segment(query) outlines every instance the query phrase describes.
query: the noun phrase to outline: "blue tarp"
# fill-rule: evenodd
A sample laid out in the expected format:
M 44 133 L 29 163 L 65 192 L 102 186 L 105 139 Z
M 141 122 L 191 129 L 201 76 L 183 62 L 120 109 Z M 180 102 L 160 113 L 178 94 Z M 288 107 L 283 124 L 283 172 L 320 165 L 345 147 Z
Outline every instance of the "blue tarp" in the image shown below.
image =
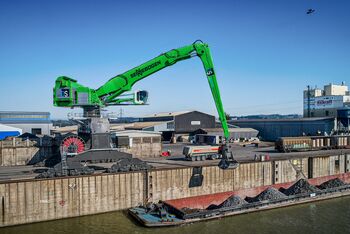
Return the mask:
M 0 140 L 2 140 L 6 138 L 6 137 L 13 136 L 19 136 L 21 133 L 17 131 L 0 131 Z

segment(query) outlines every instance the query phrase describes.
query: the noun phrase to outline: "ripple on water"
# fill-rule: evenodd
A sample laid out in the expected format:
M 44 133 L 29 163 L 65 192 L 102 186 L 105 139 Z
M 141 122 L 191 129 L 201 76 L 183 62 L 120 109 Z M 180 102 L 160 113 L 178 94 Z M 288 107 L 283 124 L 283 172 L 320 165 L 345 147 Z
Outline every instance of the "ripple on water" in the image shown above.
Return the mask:
M 88 234 L 104 234 L 121 234 L 125 233 L 138 234 L 150 233 L 155 234 L 191 234 L 198 233 L 202 234 L 211 233 L 217 234 L 232 233 L 284 233 L 282 234 L 297 233 L 319 234 L 322 233 L 350 233 L 350 211 L 349 207 L 350 203 L 350 197 L 345 197 L 336 199 L 284 208 L 224 218 L 216 220 L 191 224 L 178 227 L 150 229 L 139 226 L 132 220 L 126 216 L 125 212 L 116 212 L 97 215 L 74 218 L 60 220 L 5 228 L 0 229 L 0 234 L 17 234 L 21 233 L 32 234 L 48 234 L 52 233 L 73 234 L 77 234 L 81 233 Z

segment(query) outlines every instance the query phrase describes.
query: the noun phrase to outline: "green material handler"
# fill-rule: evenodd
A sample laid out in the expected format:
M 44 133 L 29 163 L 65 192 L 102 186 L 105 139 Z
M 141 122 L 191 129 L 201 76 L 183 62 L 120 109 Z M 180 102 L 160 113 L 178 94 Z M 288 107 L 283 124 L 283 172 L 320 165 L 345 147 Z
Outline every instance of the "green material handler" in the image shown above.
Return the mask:
M 103 85 L 97 89 L 92 89 L 79 84 L 76 80 L 65 76 L 58 77 L 53 90 L 54 100 L 54 105 L 60 107 L 82 107 L 84 111 L 84 117 L 90 118 L 93 117 L 100 117 L 100 111 L 103 107 L 115 105 L 142 105 L 147 104 L 148 92 L 143 90 L 132 93 L 127 93 L 135 83 L 166 67 L 171 66 L 179 61 L 189 59 L 193 57 L 198 56 L 202 61 L 209 84 L 223 129 L 225 140 L 222 146 L 222 159 L 219 165 L 222 169 L 235 168 L 239 165 L 229 150 L 228 144 L 229 134 L 226 117 L 221 99 L 211 55 L 208 45 L 199 40 L 190 45 L 168 51 L 138 66 L 112 78 Z

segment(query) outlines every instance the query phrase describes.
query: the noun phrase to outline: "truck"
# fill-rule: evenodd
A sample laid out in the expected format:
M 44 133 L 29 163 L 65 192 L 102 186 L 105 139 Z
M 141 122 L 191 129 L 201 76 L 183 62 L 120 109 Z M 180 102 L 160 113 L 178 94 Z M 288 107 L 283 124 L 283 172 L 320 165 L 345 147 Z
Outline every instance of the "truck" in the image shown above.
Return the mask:
M 193 161 L 203 161 L 208 159 L 212 160 L 216 159 L 220 159 L 222 158 L 221 149 L 219 145 L 193 145 L 191 146 L 185 146 L 183 149 L 183 155 L 184 155 L 186 159 Z

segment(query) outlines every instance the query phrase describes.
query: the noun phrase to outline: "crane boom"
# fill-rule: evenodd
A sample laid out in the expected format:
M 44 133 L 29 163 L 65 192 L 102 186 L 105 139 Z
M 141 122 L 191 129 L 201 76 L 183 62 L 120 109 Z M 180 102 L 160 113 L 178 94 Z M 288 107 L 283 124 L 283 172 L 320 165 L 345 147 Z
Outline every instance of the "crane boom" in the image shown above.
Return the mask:
M 145 104 L 147 100 L 147 91 L 143 91 L 136 93 L 134 97 L 124 98 L 126 92 L 131 90 L 132 86 L 137 82 L 156 72 L 173 65 L 179 61 L 188 59 L 197 56 L 201 59 L 216 107 L 225 137 L 225 143 L 229 138 L 229 134 L 227 122 L 220 94 L 209 46 L 198 39 L 193 44 L 171 50 L 156 57 L 140 65 L 114 77 L 109 80 L 102 86 L 95 90 L 78 84 L 76 80 L 63 76 L 57 78 L 54 90 L 54 105 L 62 107 L 81 107 L 85 110 L 98 109 L 105 106 L 129 104 Z
M 122 94 L 130 90 L 135 83 L 147 77 L 156 72 L 173 65 L 179 61 L 191 58 L 191 57 L 198 56 L 201 60 L 203 64 L 212 94 L 224 133 L 226 140 L 229 136 L 228 127 L 217 81 L 212 59 L 208 45 L 200 41 L 197 41 L 190 45 L 171 50 L 156 57 L 140 65 L 112 78 L 96 90 L 78 84 L 76 80 L 63 76 L 57 78 L 54 90 L 54 106 L 73 107 L 83 107 L 92 106 L 101 107 L 113 105 L 121 105 L 125 102 L 130 101 L 129 99 L 120 98 Z

